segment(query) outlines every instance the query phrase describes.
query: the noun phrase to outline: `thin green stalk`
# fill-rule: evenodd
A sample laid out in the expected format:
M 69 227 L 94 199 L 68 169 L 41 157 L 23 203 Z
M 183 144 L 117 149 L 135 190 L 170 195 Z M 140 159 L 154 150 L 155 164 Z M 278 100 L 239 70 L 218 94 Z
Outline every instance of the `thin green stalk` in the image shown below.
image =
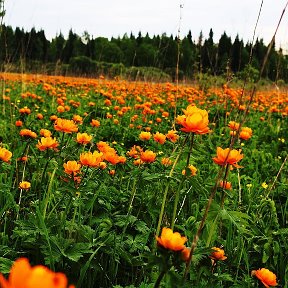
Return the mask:
M 169 185 L 170 179 L 172 176 L 177 163 L 178 163 L 180 157 L 182 153 L 188 138 L 188 136 L 186 136 L 186 137 L 177 156 L 169 173 L 165 189 L 163 197 L 162 202 L 160 213 L 157 226 L 156 233 L 157 237 L 159 235 L 160 229 L 162 222 L 164 212 L 167 196 L 169 189 Z
M 46 196 L 44 204 L 43 215 L 43 219 L 45 219 L 46 215 L 47 208 L 49 201 L 52 188 L 52 184 L 54 179 L 57 168 L 56 166 L 53 171 L 46 191 Z
M 186 177 L 187 177 L 186 173 L 184 174 L 182 178 L 180 183 L 176 192 L 174 203 L 173 214 L 172 213 L 171 227 L 172 231 L 173 229 L 175 224 L 175 220 L 177 212 L 177 208 L 180 196 L 180 192 L 182 188 L 182 186 Z M 194 138 L 195 134 L 193 133 L 192 132 L 191 139 L 189 150 L 188 152 L 186 164 L 185 171 L 186 172 L 188 167 L 189 167 L 190 157 L 191 156 L 194 142 Z

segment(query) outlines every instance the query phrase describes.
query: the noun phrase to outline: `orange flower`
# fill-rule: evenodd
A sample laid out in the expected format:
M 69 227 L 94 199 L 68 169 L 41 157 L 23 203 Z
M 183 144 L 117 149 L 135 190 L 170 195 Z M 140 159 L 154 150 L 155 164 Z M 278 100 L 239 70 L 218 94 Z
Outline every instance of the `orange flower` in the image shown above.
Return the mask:
M 63 166 L 65 170 L 65 173 L 69 174 L 69 175 L 73 174 L 74 175 L 80 172 L 81 165 L 79 164 L 75 161 L 67 161 L 67 163 L 64 163 Z
M 5 162 L 9 162 L 12 156 L 12 152 L 11 152 L 5 148 L 1 148 L 0 146 L 0 160 L 4 161 Z
M 90 152 L 85 152 L 80 154 L 80 163 L 84 166 L 95 167 L 99 167 L 103 160 L 103 153 L 101 152 L 94 151 L 93 153 L 89 151 Z
M 44 137 L 51 137 L 52 134 L 49 130 L 45 129 L 41 129 L 40 131 L 40 135 Z
M 23 181 L 19 183 L 19 188 L 25 190 L 26 190 L 30 189 L 31 185 L 31 183 L 27 181 Z
M 172 163 L 172 160 L 166 157 L 163 157 L 161 160 L 161 164 L 165 166 L 169 166 L 172 165 L 173 161 Z
M 217 147 L 217 157 L 214 157 L 213 160 L 216 164 L 223 166 L 227 164 L 228 164 L 232 165 L 237 168 L 242 168 L 236 163 L 241 160 L 244 156 L 245 155 L 241 154 L 241 150 L 234 150 L 236 149 L 230 150 L 229 148 L 223 149 L 221 147 Z
M 191 249 L 191 248 L 184 247 L 184 248 L 181 252 L 181 259 L 186 262 L 188 261 L 190 255 Z
M 205 110 L 200 109 L 195 106 L 191 105 L 189 105 L 186 110 L 183 110 L 183 111 L 185 115 L 178 116 L 176 120 L 178 124 L 182 125 L 181 131 L 189 133 L 190 132 L 192 132 L 196 134 L 206 134 L 210 132 L 208 125 L 209 122 L 208 117 L 208 112 Z
M 247 127 L 243 127 L 240 132 L 239 137 L 240 138 L 244 140 L 247 140 L 251 138 L 252 137 L 252 133 L 253 133 L 251 128 Z
M 188 173 L 189 175 L 187 176 L 195 176 L 197 172 L 197 168 L 192 165 L 190 165 L 186 168 L 190 170 L 190 173 Z M 186 174 L 186 170 L 182 170 L 182 175 L 185 175 Z
M 23 126 L 23 122 L 21 120 L 17 120 L 15 123 L 16 128 L 17 127 L 19 127 Z
M 170 141 L 174 143 L 178 140 L 179 136 L 178 134 L 177 136 L 177 131 L 173 130 L 171 130 L 166 134 L 166 138 L 170 140 Z
M 140 158 L 141 160 L 146 163 L 150 163 L 154 162 L 156 158 L 156 154 L 153 152 L 149 150 L 147 150 L 142 152 L 141 151 Z
M 240 124 L 234 121 L 230 121 L 228 125 L 228 127 L 231 129 L 229 130 L 236 131 L 239 129 Z
M 213 250 L 215 251 L 211 253 L 210 258 L 216 261 L 220 260 L 222 261 L 228 258 L 225 255 L 225 253 L 223 249 L 216 247 L 212 247 L 212 251 Z
M 157 132 L 158 133 L 154 134 L 153 139 L 157 142 L 162 145 L 163 144 L 164 144 L 166 140 L 166 136 L 164 134 Z
M 56 148 L 59 144 L 56 139 L 57 138 L 47 137 L 42 137 L 38 143 L 37 145 L 36 143 L 36 147 L 41 151 L 44 151 L 48 149 L 56 149 Z
M 173 251 L 180 251 L 184 249 L 185 247 L 184 245 L 187 240 L 187 238 L 183 236 L 178 232 L 173 232 L 173 230 L 169 228 L 165 227 L 163 227 L 162 232 L 160 237 L 157 237 L 156 235 L 157 244 L 160 246 Z
M 100 121 L 93 119 L 92 119 L 90 124 L 91 124 L 92 127 L 99 127 L 100 125 Z
M 19 113 L 23 114 L 27 114 L 27 115 L 31 113 L 31 109 L 30 109 L 26 107 L 22 108 L 19 109 Z
M 66 288 L 68 283 L 66 275 L 62 273 L 56 273 L 52 271 L 45 266 L 39 265 L 32 267 L 30 265 L 28 259 L 24 258 L 18 258 L 14 263 L 10 271 L 10 275 L 7 281 L 1 273 L 0 276 L 0 287 L 7 288 L 40 288 L 38 287 L 45 288 Z M 72 285 L 70 285 L 69 288 L 76 288 Z
M 151 136 L 151 133 L 149 132 L 142 131 L 139 136 L 139 139 L 143 141 L 150 140 Z
M 76 140 L 79 144 L 86 144 L 90 143 L 93 137 L 92 136 L 87 134 L 88 133 L 77 133 Z
M 252 276 L 256 276 L 263 284 L 266 288 L 277 286 L 277 282 L 276 276 L 274 273 L 269 270 L 265 268 L 260 268 L 262 269 L 254 270 L 251 273 Z
M 79 131 L 77 126 L 73 120 L 70 120 L 59 118 L 55 121 L 54 127 L 56 131 L 64 132 L 65 133 L 70 133 Z
M 73 115 L 73 121 L 77 123 L 82 124 L 83 120 L 83 118 L 79 115 Z
M 43 114 L 39 113 L 38 113 L 36 117 L 38 118 L 36 119 L 42 120 L 44 118 Z
M 135 166 L 139 166 L 143 164 L 144 163 L 141 159 L 137 159 L 133 161 L 133 163 Z
M 113 165 L 115 165 L 119 163 L 119 157 L 116 152 L 113 148 L 110 148 L 108 151 L 104 152 L 104 159 Z
M 56 115 L 51 115 L 50 118 L 51 121 L 56 121 L 58 118 L 58 116 Z
M 57 112 L 60 113 L 66 112 L 65 111 L 65 107 L 61 105 L 60 104 L 57 108 Z
M 232 189 L 232 185 L 231 182 L 226 181 L 222 181 L 222 179 L 219 183 L 220 187 L 226 190 L 231 190 Z
M 142 151 L 143 151 L 141 147 L 139 146 L 134 145 L 127 153 L 127 155 L 135 159 L 138 158 L 138 157 Z
M 37 134 L 34 132 L 28 129 L 22 129 L 19 134 L 20 136 L 25 137 L 37 138 Z

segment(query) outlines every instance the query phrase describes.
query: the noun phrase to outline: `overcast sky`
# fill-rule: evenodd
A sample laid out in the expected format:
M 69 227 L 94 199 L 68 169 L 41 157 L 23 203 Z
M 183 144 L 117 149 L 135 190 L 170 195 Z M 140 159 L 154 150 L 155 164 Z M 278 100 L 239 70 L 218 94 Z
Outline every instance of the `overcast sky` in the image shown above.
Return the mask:
M 140 30 L 143 36 L 148 32 L 150 36 L 164 33 L 176 36 L 179 26 L 181 38 L 191 30 L 193 39 L 196 40 L 201 30 L 207 39 L 210 28 L 214 30 L 214 43 L 218 41 L 224 30 L 234 40 L 237 33 L 246 42 L 252 39 L 255 25 L 262 0 L 159 0 L 4 0 L 6 12 L 4 23 L 13 27 L 22 27 L 28 31 L 33 27 L 44 30 L 46 37 L 50 39 L 60 32 L 67 38 L 69 29 L 81 36 L 85 30 L 93 37 L 103 36 L 108 38 L 122 36 L 126 32 L 129 36 L 131 31 L 136 36 Z M 266 45 L 270 42 L 287 0 L 264 0 L 261 14 L 256 33 L 256 37 L 263 38 Z M 288 11 L 286 11 L 276 38 L 277 47 L 281 46 L 288 52 Z

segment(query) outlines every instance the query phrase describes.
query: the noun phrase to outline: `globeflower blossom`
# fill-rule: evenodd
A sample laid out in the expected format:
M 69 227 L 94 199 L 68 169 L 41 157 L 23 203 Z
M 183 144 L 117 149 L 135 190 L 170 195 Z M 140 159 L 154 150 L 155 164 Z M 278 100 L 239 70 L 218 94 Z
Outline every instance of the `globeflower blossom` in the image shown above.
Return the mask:
M 80 154 L 80 163 L 84 166 L 95 167 L 99 167 L 102 162 L 104 157 L 102 152 L 94 151 L 93 153 L 89 151 L 90 152 L 85 152 Z
M 191 248 L 185 247 L 184 248 L 181 252 L 181 259 L 185 262 L 187 262 L 188 261 L 190 256 Z
M 226 166 L 224 165 L 229 164 L 237 168 L 241 168 L 243 166 L 240 166 L 236 163 L 239 162 L 242 158 L 243 160 L 244 155 L 242 154 L 240 149 L 239 151 L 234 149 L 232 150 L 228 148 L 224 149 L 220 148 L 222 147 L 217 147 L 217 157 L 214 157 L 213 160 L 215 163 L 221 166 Z
M 17 127 L 19 127 L 23 126 L 23 122 L 21 120 L 17 120 L 15 123 L 16 128 Z
M 239 137 L 240 139 L 247 140 L 251 138 L 252 136 L 252 129 L 248 127 L 243 127 L 240 132 Z
M 85 145 L 86 144 L 90 143 L 93 137 L 92 136 L 87 134 L 88 133 L 77 133 L 76 139 L 77 143 Z
M 139 136 L 139 139 L 143 141 L 145 141 L 150 140 L 151 136 L 152 136 L 150 132 L 148 132 L 142 131 Z
M 11 152 L 5 148 L 1 148 L 0 146 L 0 160 L 2 160 L 4 162 L 9 162 L 12 156 L 12 152 Z
M 166 133 L 166 138 L 172 142 L 174 143 L 178 140 L 179 136 L 178 134 L 177 136 L 177 131 L 173 130 L 169 130 L 167 134 Z
M 166 249 L 174 251 L 180 251 L 184 249 L 185 248 L 184 244 L 186 243 L 187 239 L 186 237 L 182 236 L 181 235 L 179 232 L 173 232 L 173 230 L 169 228 L 165 227 L 163 227 L 160 237 L 156 237 L 157 243 L 157 245 Z
M 260 268 L 262 269 L 254 270 L 251 273 L 252 276 L 256 276 L 262 283 L 266 288 L 269 288 L 270 286 L 274 287 L 277 286 L 277 278 L 275 274 L 269 270 L 265 268 Z
M 36 146 L 40 151 L 44 151 L 48 149 L 53 149 L 55 150 L 59 144 L 56 139 L 57 138 L 47 137 L 42 137 L 38 143 L 37 142 Z
M 0 276 L 0 287 L 7 288 L 40 288 L 38 287 L 45 288 L 66 288 L 68 284 L 67 278 L 65 274 L 61 273 L 54 272 L 46 267 L 41 265 L 37 265 L 33 267 L 30 266 L 28 259 L 24 258 L 18 258 L 13 264 L 7 281 L 1 273 Z M 75 288 L 74 284 L 69 286 L 68 288 Z
M 222 181 L 222 179 L 219 183 L 219 186 L 224 189 L 227 190 L 231 190 L 232 189 L 232 185 L 231 182 L 226 181 Z
M 26 190 L 30 189 L 31 185 L 31 183 L 27 181 L 23 181 L 19 183 L 19 188 L 25 190 Z
M 157 132 L 157 133 L 153 135 L 153 139 L 157 142 L 162 145 L 163 144 L 164 144 L 166 140 L 166 136 L 164 134 Z
M 146 163 L 150 163 L 154 162 L 156 158 L 156 154 L 152 151 L 148 150 L 141 152 L 140 157 L 141 160 Z
M 226 258 L 225 253 L 223 249 L 216 247 L 212 247 L 213 252 L 212 252 L 210 256 L 209 256 L 212 260 L 217 261 L 221 260 L 222 261 L 227 259 L 227 256 Z
M 74 121 L 72 120 L 70 120 L 59 118 L 55 121 L 54 128 L 57 132 L 58 131 L 66 133 L 78 132 L 78 128 Z
M 92 119 L 90 124 L 91 124 L 92 127 L 99 127 L 100 125 L 100 121 L 96 120 L 97 119 Z
M 209 113 L 205 110 L 200 109 L 195 106 L 191 105 L 189 105 L 186 110 L 183 110 L 184 114 L 184 115 L 179 116 L 176 118 L 177 124 L 179 124 L 184 127 L 180 129 L 182 130 L 181 131 L 189 133 L 192 132 L 196 134 L 206 134 L 210 132 L 208 125 L 209 123 L 208 114 Z
M 72 175 L 70 174 L 73 174 L 74 175 L 80 172 L 81 165 L 79 164 L 75 161 L 67 161 L 67 162 L 63 164 L 64 169 L 66 174 Z
M 189 171 L 188 176 L 195 176 L 197 172 L 197 168 L 195 166 L 191 165 L 190 164 L 187 168 L 190 172 Z M 182 175 L 186 175 L 186 170 L 184 170 L 186 169 L 182 170 Z
M 230 121 L 228 125 L 228 127 L 231 129 L 229 130 L 236 131 L 239 129 L 240 125 L 239 123 L 234 121 Z
M 40 135 L 44 137 L 51 137 L 52 135 L 51 131 L 50 131 L 46 129 L 41 129 L 40 131 Z
M 30 138 L 28 137 L 33 138 L 37 138 L 37 134 L 34 132 L 28 129 L 22 129 L 19 133 L 19 134 L 21 137 L 25 137 Z

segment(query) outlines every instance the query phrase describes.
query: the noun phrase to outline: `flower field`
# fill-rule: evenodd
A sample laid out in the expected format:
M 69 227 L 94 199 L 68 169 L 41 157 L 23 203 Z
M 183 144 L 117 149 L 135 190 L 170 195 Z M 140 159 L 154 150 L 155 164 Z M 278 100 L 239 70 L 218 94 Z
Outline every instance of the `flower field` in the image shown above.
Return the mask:
M 288 287 L 288 227 L 288 168 L 287 164 L 288 140 L 288 95 L 285 87 L 230 87 L 226 85 L 201 89 L 197 86 L 166 83 L 161 84 L 116 80 L 75 78 L 3 73 L 0 77 L 1 101 L 0 110 L 0 253 L 0 287 L 22 288 L 47 287 L 131 287 L 275 287 Z

